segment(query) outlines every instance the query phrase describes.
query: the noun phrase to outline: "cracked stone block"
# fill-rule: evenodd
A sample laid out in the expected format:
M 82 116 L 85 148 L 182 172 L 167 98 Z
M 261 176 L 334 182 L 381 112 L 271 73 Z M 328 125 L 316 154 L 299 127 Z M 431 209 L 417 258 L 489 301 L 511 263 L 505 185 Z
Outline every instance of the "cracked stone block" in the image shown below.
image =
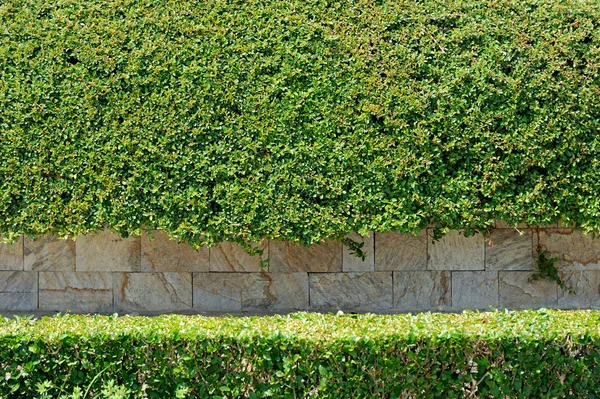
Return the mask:
M 391 309 L 393 305 L 393 289 L 392 272 L 351 272 L 349 273 L 318 273 L 310 274 L 310 308 L 315 309 L 368 310 L 374 311 Z
M 512 309 L 528 309 L 546 307 L 556 307 L 558 304 L 558 286 L 556 282 L 543 279 L 539 279 L 536 281 L 529 281 L 533 273 L 529 272 L 511 271 L 501 271 L 499 274 L 499 289 L 500 307 Z
M 402 271 L 400 272 L 394 272 L 394 308 L 405 311 L 434 310 L 443 310 L 451 306 L 451 272 L 439 271 Z
M 427 241 L 428 239 L 426 230 L 423 230 L 418 236 L 396 232 L 376 233 L 375 271 L 393 271 L 416 270 L 426 270 L 427 264 Z
M 532 232 L 528 230 L 520 232 L 513 229 L 503 229 L 499 230 L 493 230 L 486 248 L 486 262 L 485 269 L 490 271 L 503 270 L 532 270 L 533 266 L 533 245 Z
M 260 272 L 264 270 L 260 262 L 269 258 L 269 244 L 267 240 L 257 245 L 259 249 L 263 251 L 262 256 L 253 256 L 249 254 L 237 244 L 229 242 L 224 242 L 220 243 L 214 247 L 210 248 L 210 272 Z
M 64 240 L 50 235 L 46 235 L 33 240 L 26 237 L 24 241 L 24 269 L 34 271 L 75 271 L 76 253 L 76 245 L 75 241 L 70 239 Z
M 97 234 L 91 235 L 80 236 L 76 238 L 76 271 L 83 271 L 107 272 L 111 271 L 140 271 L 141 255 L 141 241 L 139 236 L 133 237 L 123 238 L 108 230 L 103 230 Z
M 84 313 L 89 312 L 108 312 L 113 310 L 113 301 L 112 278 L 111 273 L 91 272 L 39 272 L 39 308 L 43 310 Z
M 600 271 L 565 271 L 560 273 L 561 279 L 565 282 L 566 286 L 574 290 L 574 294 L 559 288 L 558 291 L 558 306 L 561 308 L 574 309 L 587 308 L 596 309 L 600 308 Z
M 573 231 L 569 229 L 548 229 L 539 231 L 539 242 L 542 248 L 548 251 L 548 256 L 557 258 L 556 267 L 563 270 L 600 270 L 600 239 L 587 235 L 580 231 Z
M 306 247 L 289 242 L 281 241 L 271 241 L 269 250 L 270 268 L 271 272 L 342 272 L 342 246 L 341 242 L 330 240 L 325 240 L 324 242 Z
M 374 271 L 375 256 L 374 237 L 373 233 L 367 236 L 362 236 L 357 233 L 352 233 L 346 237 L 358 243 L 365 243 L 361 249 L 365 255 L 365 261 L 350 252 L 352 251 L 347 247 L 343 245 L 343 266 L 342 268 L 344 272 L 355 271 L 359 272 L 364 271 Z
M 0 274 L 0 309 L 12 311 L 27 311 L 36 310 L 38 303 L 38 274 L 34 272 L 14 271 L 2 271 Z
M 200 272 L 209 270 L 209 250 L 206 246 L 196 250 L 186 243 L 179 243 L 170 239 L 168 235 L 163 232 L 156 230 L 152 230 L 152 241 L 144 230 L 141 240 L 141 271 L 169 272 Z
M 161 273 L 113 273 L 113 288 L 115 299 L 115 310 L 122 311 L 163 312 L 188 310 L 192 308 L 192 274 L 183 272 L 165 272 Z
M 451 231 L 437 242 L 429 243 L 428 247 L 429 255 L 428 270 L 483 270 L 485 259 L 485 242 L 481 233 L 470 237 L 465 237 L 462 231 Z
M 23 261 L 23 240 L 22 236 L 19 240 L 12 244 L 0 242 L 0 270 L 24 270 Z
M 484 271 L 454 271 L 452 274 L 452 304 L 453 308 L 466 309 L 485 309 L 498 306 L 498 272 Z

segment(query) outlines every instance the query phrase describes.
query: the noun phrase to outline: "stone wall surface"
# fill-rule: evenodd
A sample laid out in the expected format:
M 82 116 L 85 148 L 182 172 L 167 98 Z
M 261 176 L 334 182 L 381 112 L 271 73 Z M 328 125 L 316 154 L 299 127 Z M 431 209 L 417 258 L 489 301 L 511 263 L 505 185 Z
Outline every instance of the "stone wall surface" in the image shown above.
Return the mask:
M 263 250 L 262 258 L 250 256 L 235 244 L 222 243 L 212 248 L 193 249 L 187 245 L 174 242 L 160 231 L 138 237 L 121 238 L 108 230 L 71 240 L 62 240 L 49 236 L 36 239 L 22 238 L 12 245 L 0 243 L 0 312 L 147 313 L 234 313 L 308 311 L 365 311 L 382 313 L 502 308 L 517 309 L 540 308 L 600 308 L 600 240 L 562 225 L 529 228 L 521 224 L 513 228 L 499 221 L 491 234 L 466 237 L 461 231 L 453 231 L 434 243 L 431 228 L 413 236 L 394 232 L 369 234 L 366 238 L 354 233 L 348 237 L 364 243 L 365 260 L 358 258 L 338 242 L 328 241 L 309 247 L 302 247 L 288 242 L 268 241 L 257 243 Z M 530 279 L 536 270 L 537 244 L 555 259 L 561 278 L 574 292 L 563 290 L 554 281 Z M 261 266 L 268 259 L 269 267 Z

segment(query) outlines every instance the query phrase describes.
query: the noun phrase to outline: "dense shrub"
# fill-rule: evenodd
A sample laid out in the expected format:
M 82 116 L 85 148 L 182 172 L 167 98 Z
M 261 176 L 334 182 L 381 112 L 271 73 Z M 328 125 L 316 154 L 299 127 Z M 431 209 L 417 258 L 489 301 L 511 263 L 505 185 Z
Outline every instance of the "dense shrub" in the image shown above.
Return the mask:
M 65 316 L 33 320 L 3 321 L 0 325 L 0 363 L 3 373 L 0 383 L 0 395 L 5 398 L 51 397 L 79 397 L 87 391 L 87 397 L 104 397 L 100 391 L 122 391 L 122 397 L 149 398 L 201 397 L 206 398 L 272 397 L 277 398 L 464 398 L 593 398 L 600 394 L 600 313 L 596 311 L 561 312 L 540 310 L 515 313 L 489 313 L 397 315 L 393 316 L 361 315 L 339 316 L 301 313 L 288 316 L 242 318 L 209 318 L 184 316 L 138 317 Z
M 53 231 L 60 236 L 81 234 L 107 226 L 124 235 L 139 232 L 140 226 L 154 227 L 193 245 L 275 238 L 312 243 L 326 237 L 339 238 L 351 231 L 416 231 L 433 221 L 438 227 L 480 230 L 489 227 L 494 217 L 540 225 L 560 219 L 574 221 L 587 231 L 600 228 L 600 139 L 600 11 L 595 0 L 366 0 L 350 1 L 318 0 L 55 0 L 3 0 L 0 4 L 0 230 L 10 238 L 22 233 L 33 236 Z

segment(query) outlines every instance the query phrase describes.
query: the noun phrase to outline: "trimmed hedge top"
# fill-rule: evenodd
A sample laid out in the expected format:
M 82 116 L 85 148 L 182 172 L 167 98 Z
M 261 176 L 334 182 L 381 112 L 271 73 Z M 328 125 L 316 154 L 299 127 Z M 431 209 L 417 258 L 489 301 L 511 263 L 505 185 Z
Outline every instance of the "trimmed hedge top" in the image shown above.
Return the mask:
M 589 231 L 600 229 L 600 9 L 596 0 L 402 0 L 398 1 L 252 0 L 163 1 L 151 0 L 59 0 L 51 2 L 5 0 L 0 5 L 0 232 L 13 239 L 19 234 L 73 236 L 108 226 L 122 235 L 140 233 L 140 226 L 154 227 L 195 246 L 223 241 L 255 242 L 267 237 L 311 244 L 326 237 L 339 238 L 350 231 L 417 231 L 432 222 L 441 229 L 464 228 L 467 233 L 491 227 L 493 218 L 539 225 L 562 219 Z

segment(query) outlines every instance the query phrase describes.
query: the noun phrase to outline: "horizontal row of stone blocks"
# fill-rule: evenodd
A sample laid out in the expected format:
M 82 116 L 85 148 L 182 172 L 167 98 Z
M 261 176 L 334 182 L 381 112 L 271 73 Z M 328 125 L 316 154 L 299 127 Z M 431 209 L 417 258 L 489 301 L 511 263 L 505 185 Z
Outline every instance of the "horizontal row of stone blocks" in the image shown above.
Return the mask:
M 366 272 L 334 273 L 209 273 L 170 272 L 150 273 L 95 272 L 52 272 L 0 271 L 0 304 L 2 309 L 15 311 L 130 312 L 171 312 L 175 311 L 222 312 L 234 312 L 258 310 L 286 311 L 299 310 L 415 311 L 430 310 L 448 311 L 465 309 L 508 308 L 514 309 L 548 307 L 571 308 L 600 306 L 600 271 L 576 271 L 564 272 L 562 277 L 578 292 L 573 295 L 559 289 L 556 283 L 546 280 L 530 282 L 531 272 L 513 271 L 490 272 L 486 271 L 446 271 Z

